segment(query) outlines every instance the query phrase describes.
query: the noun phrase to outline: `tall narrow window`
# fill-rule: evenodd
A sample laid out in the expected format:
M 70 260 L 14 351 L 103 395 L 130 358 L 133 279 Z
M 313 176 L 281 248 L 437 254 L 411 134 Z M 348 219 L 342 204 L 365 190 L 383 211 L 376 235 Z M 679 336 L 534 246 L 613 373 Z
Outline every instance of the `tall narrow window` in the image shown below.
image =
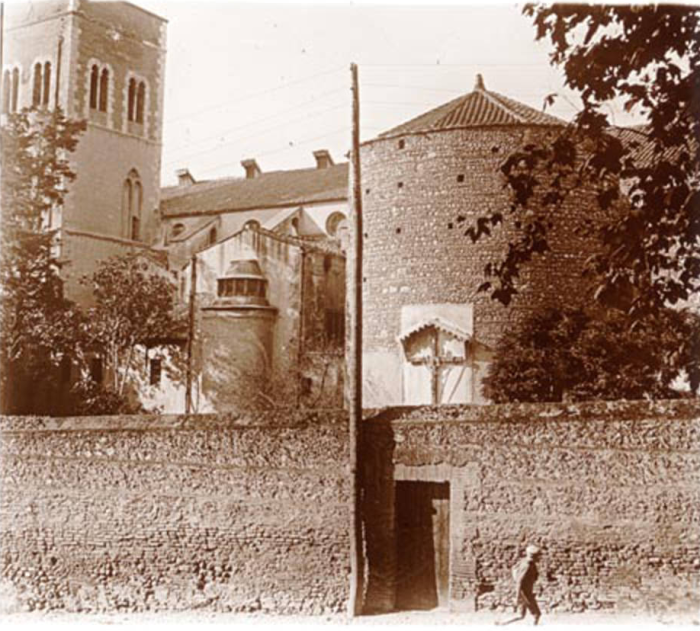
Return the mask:
M 19 87 L 19 83 L 20 77 L 18 68 L 14 68 L 12 74 L 12 85 L 11 108 L 11 112 L 16 112 L 18 108 Z
M 133 78 L 129 80 L 128 87 L 128 104 L 127 117 L 128 121 L 134 121 L 135 117 L 136 93 L 136 82 Z
M 98 94 L 99 74 L 99 70 L 97 65 L 93 65 L 91 69 L 90 82 L 90 109 L 97 109 L 98 105 Z
M 137 98 L 136 105 L 136 122 L 143 125 L 144 119 L 145 97 L 145 82 L 140 82 L 138 86 Z
M 43 79 L 42 64 L 37 62 L 34 66 L 33 84 L 32 99 L 32 107 L 38 107 L 41 103 L 41 95 L 43 83 Z
M 131 179 L 127 179 L 124 183 L 123 188 L 122 207 L 123 225 L 124 234 L 126 234 L 130 228 L 128 224 L 130 222 L 131 212 L 132 188 L 133 188 Z
M 109 84 L 109 72 L 107 68 L 104 68 L 100 74 L 99 97 L 99 111 L 103 112 L 107 111 L 108 96 Z
M 10 99 L 10 95 L 12 87 L 11 82 L 11 74 L 9 70 L 6 70 L 3 75 L 3 81 L 2 88 L 3 94 L 2 109 L 2 113 L 6 114 L 9 113 Z
M 216 243 L 218 237 L 217 228 L 213 226 L 209 232 L 208 239 L 208 245 L 212 245 Z
M 140 224 L 142 201 L 142 186 L 136 173 L 132 172 L 129 177 L 133 185 L 132 192 L 132 197 L 130 205 L 130 217 L 129 222 L 130 232 L 129 237 L 133 240 L 140 240 Z
M 51 82 L 51 63 L 47 61 L 44 64 L 43 89 L 43 93 L 42 104 L 47 107 L 49 103 L 50 94 Z

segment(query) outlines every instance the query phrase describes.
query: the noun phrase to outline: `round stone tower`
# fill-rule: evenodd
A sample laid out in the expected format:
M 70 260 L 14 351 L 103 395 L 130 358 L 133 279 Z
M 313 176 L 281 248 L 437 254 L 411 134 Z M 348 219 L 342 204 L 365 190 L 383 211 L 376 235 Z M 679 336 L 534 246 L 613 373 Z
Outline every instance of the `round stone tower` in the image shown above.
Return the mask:
M 523 272 L 523 290 L 508 309 L 478 291 L 486 262 L 505 250 L 512 232 L 507 223 L 474 245 L 464 233 L 465 226 L 488 211 L 500 210 L 507 216 L 510 200 L 499 169 L 507 155 L 527 143 L 556 132 L 565 124 L 561 120 L 486 89 L 479 74 L 473 91 L 362 144 L 361 153 L 364 237 L 363 404 L 367 407 L 408 404 L 484 403 L 479 386 L 499 338 L 511 330 L 519 318 L 538 305 L 561 303 L 566 297 L 581 291 L 581 270 L 591 250 L 567 218 L 591 207 L 583 193 L 567 201 L 551 235 L 553 249 Z M 466 224 L 456 223 L 459 215 L 467 217 Z
M 201 333 L 205 342 L 202 346 L 202 390 L 208 406 L 218 411 L 237 410 L 244 404 L 255 404 L 258 393 L 264 392 L 270 376 L 274 329 L 278 310 L 271 306 L 267 299 L 267 280 L 255 258 L 232 260 L 223 276 L 217 278 L 217 298 L 203 309 Z

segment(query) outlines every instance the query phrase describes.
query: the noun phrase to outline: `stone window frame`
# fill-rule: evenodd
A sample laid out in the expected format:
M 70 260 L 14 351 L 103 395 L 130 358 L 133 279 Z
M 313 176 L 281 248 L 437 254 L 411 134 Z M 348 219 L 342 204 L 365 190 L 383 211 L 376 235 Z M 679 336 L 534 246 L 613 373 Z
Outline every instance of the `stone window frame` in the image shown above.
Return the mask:
M 122 120 L 122 132 L 141 137 L 148 137 L 150 131 L 149 116 L 151 101 L 151 88 L 150 83 L 146 77 L 134 71 L 130 70 L 126 72 L 124 85 L 122 109 L 124 113 Z M 144 86 L 143 115 L 141 123 L 137 120 L 138 98 L 138 90 L 140 85 Z M 135 89 L 133 108 L 133 120 L 129 119 L 130 112 L 129 93 L 131 81 L 134 81 Z
M 325 230 L 328 235 L 332 237 L 337 237 L 340 226 L 343 221 L 347 222 L 347 216 L 343 212 L 339 211 L 333 211 L 326 220 L 325 225 Z
M 50 104 L 51 92 L 51 88 L 53 81 L 53 74 L 55 70 L 53 58 L 46 56 L 34 58 L 31 64 L 31 85 L 32 91 L 31 108 L 48 108 Z M 37 87 L 37 65 L 39 68 L 39 83 Z
M 141 221 L 143 209 L 143 200 L 144 194 L 142 180 L 138 171 L 133 167 L 128 173 L 123 182 L 122 189 L 122 205 L 123 233 L 127 239 L 138 242 L 142 241 L 142 226 Z
M 106 62 L 103 62 L 96 58 L 90 58 L 87 63 L 87 70 L 85 74 L 85 92 L 86 96 L 84 106 L 84 115 L 86 119 L 92 123 L 111 128 L 113 124 L 115 81 L 115 74 L 112 65 Z M 95 65 L 97 69 L 96 107 L 92 107 L 92 72 Z M 102 77 L 105 70 L 107 71 L 107 93 L 105 97 L 105 110 L 100 110 L 100 105 L 102 101 Z
M 3 94 L 2 113 L 7 114 L 16 113 L 21 109 L 20 88 L 21 84 L 22 68 L 21 64 L 15 63 L 3 67 Z

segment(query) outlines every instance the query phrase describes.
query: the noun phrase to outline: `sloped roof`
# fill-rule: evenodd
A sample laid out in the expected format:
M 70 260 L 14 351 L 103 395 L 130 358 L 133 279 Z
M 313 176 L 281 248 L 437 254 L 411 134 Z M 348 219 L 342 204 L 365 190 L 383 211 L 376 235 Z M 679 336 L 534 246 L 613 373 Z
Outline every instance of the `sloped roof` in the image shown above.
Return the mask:
M 343 200 L 348 198 L 348 167 L 347 162 L 321 169 L 315 168 L 264 173 L 254 178 L 229 178 L 200 182 L 185 186 L 166 187 L 161 190 L 161 212 L 164 217 L 186 216 L 234 211 L 301 205 L 318 202 Z
M 437 316 L 433 316 L 422 320 L 406 330 L 401 332 L 398 338 L 399 342 L 403 342 L 415 334 L 427 328 L 433 327 L 464 341 L 468 341 L 472 338 L 471 334 L 455 324 Z
M 379 135 L 379 138 L 411 133 L 442 130 L 456 128 L 513 125 L 534 125 L 561 126 L 567 124 L 562 120 L 514 100 L 486 89 L 481 75 L 477 75 L 476 85 L 473 91 L 449 102 Z

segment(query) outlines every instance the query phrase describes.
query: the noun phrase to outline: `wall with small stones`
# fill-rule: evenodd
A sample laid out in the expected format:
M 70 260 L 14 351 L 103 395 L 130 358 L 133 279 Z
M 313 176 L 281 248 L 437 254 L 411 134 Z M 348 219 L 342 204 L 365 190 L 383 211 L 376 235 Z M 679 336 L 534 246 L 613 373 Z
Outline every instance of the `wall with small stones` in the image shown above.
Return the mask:
M 512 330 L 521 319 L 538 306 L 562 304 L 585 292 L 581 275 L 586 260 L 592 252 L 592 240 L 579 232 L 577 219 L 589 215 L 595 203 L 590 193 L 576 190 L 558 210 L 550 237 L 551 252 L 538 257 L 521 272 L 521 292 L 508 309 L 476 289 L 484 282 L 485 263 L 503 255 L 516 232 L 509 217 L 510 197 L 499 169 L 508 156 L 524 145 L 557 134 L 556 128 L 520 125 L 446 130 L 375 139 L 361 146 L 363 225 L 363 315 L 364 401 L 367 406 L 403 405 L 401 385 L 403 352 L 399 342 L 402 308 L 411 305 L 452 303 L 473 306 L 473 339 L 493 349 L 503 334 Z M 504 215 L 504 223 L 493 229 L 492 235 L 474 244 L 463 232 L 479 217 L 498 210 Z M 457 221 L 459 216 L 466 218 L 464 224 Z
M 511 610 L 514 593 L 510 569 L 530 542 L 543 548 L 536 594 L 544 612 L 598 610 L 697 611 L 700 601 L 700 400 L 684 400 L 671 402 L 634 402 L 438 408 L 397 408 L 378 414 L 365 424 L 365 509 L 368 536 L 369 580 L 366 605 L 368 612 L 394 609 L 396 577 L 396 542 L 394 538 L 394 490 L 396 480 L 450 482 L 450 607 L 459 610 Z
M 62 609 L 81 612 L 203 609 L 233 611 L 318 614 L 344 610 L 348 588 L 348 500 L 346 426 L 342 413 L 303 414 L 285 410 L 281 427 L 279 415 L 73 418 L 5 418 L 0 420 L 0 528 L 1 560 L 0 603 L 4 611 Z

